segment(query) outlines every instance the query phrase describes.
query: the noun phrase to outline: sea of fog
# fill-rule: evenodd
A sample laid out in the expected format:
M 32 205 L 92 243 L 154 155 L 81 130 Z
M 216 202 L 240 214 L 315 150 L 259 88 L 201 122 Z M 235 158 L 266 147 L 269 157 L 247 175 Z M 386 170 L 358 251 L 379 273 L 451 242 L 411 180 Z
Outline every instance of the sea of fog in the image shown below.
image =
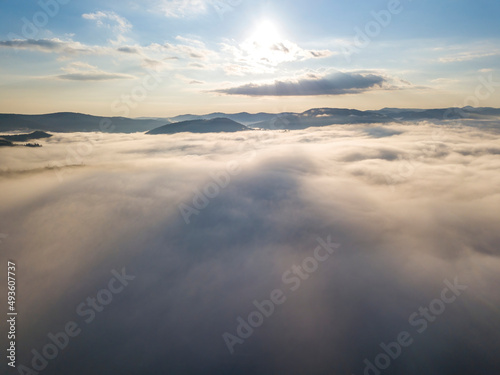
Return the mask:
M 500 142 L 496 133 L 451 122 L 443 126 L 424 122 L 411 124 L 333 126 L 294 131 L 259 131 L 219 134 L 146 135 L 142 134 L 60 133 L 39 142 L 43 148 L 13 147 L 0 148 L 0 256 L 5 278 L 7 261 L 16 262 L 17 304 L 16 366 L 20 374 L 309 374 L 499 375 L 500 371 L 500 212 Z M 8 290 L 3 282 L 0 289 L 3 302 Z M 8 334 L 2 324 L 2 339 Z

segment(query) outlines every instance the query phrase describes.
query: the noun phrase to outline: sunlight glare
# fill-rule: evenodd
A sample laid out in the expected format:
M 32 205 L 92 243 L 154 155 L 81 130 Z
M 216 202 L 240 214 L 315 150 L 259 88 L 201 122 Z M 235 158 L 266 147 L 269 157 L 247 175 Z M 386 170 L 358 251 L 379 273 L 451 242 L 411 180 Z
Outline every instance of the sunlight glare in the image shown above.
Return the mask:
M 251 38 L 253 42 L 257 44 L 260 48 L 270 48 L 273 44 L 278 43 L 281 39 L 281 37 L 275 23 L 269 20 L 265 20 L 260 22 L 257 26 L 255 31 Z

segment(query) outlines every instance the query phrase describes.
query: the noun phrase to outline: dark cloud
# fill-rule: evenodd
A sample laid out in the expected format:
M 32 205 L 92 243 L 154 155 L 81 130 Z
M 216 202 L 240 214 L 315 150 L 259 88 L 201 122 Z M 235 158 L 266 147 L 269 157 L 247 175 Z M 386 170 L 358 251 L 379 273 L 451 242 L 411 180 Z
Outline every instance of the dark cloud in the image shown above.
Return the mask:
M 138 54 L 139 52 L 137 48 L 133 47 L 124 46 L 126 47 L 121 47 L 117 48 L 117 51 L 125 53 L 134 54 Z
M 58 50 L 61 46 L 61 41 L 56 41 L 44 39 L 40 40 L 28 39 L 26 40 L 20 40 L 0 41 L 0 46 L 4 47 L 19 48 L 32 48 L 34 47 L 47 50 Z
M 86 81 L 102 81 L 106 80 L 127 79 L 132 79 L 133 77 L 129 75 L 123 74 L 114 73 L 98 72 L 83 72 L 79 73 L 73 73 L 63 74 L 56 77 L 63 80 Z
M 319 51 L 309 50 L 311 51 L 307 51 L 314 57 L 317 58 L 321 58 L 326 57 L 331 55 L 331 52 L 327 51 Z
M 288 48 L 283 44 L 285 43 L 277 43 L 272 45 L 271 50 L 279 51 L 281 52 L 288 53 L 290 52 L 289 48 Z
M 96 50 L 92 48 L 73 41 L 65 41 L 55 38 L 53 39 L 37 39 L 39 40 L 32 39 L 0 41 L 0 47 L 8 48 L 21 49 L 30 49 L 37 50 L 45 52 L 62 52 L 70 54 L 79 53 L 86 53 L 91 52 Z
M 343 73 L 340 72 L 319 78 L 313 78 L 309 76 L 295 81 L 276 81 L 272 84 L 254 84 L 252 83 L 232 88 L 215 90 L 215 92 L 231 95 L 264 96 L 304 96 L 327 95 L 342 95 L 359 93 L 380 87 L 387 81 L 383 76 L 373 74 Z

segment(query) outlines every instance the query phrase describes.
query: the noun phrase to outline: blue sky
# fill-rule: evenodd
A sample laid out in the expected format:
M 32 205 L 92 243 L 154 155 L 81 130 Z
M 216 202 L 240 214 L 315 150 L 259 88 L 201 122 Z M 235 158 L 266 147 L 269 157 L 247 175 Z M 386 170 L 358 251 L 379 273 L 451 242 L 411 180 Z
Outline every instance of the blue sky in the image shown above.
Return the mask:
M 428 0 L 342 1 L 156 0 L 132 1 L 4 0 L 0 6 L 0 47 L 1 69 L 0 112 L 33 113 L 71 111 L 102 115 L 139 116 L 170 116 L 183 113 L 283 111 L 301 111 L 315 107 L 346 107 L 364 109 L 395 107 L 499 106 L 500 30 L 498 23 L 500 2 L 491 0 Z

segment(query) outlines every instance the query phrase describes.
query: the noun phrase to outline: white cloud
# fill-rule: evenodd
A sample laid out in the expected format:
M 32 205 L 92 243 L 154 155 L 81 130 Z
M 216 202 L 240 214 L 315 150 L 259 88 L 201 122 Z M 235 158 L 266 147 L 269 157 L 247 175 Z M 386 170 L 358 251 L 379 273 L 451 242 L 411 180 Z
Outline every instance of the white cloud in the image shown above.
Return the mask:
M 96 11 L 98 12 L 83 14 L 82 16 L 84 19 L 96 21 L 96 24 L 101 27 L 106 27 L 111 28 L 122 33 L 129 31 L 132 27 L 131 23 L 125 18 L 120 16 L 114 12 L 106 11 Z
M 166 0 L 161 2 L 160 9 L 166 17 L 178 18 L 190 16 L 195 16 L 206 12 L 208 8 L 207 6 L 208 2 L 207 0 Z
M 106 80 L 127 79 L 132 79 L 136 77 L 126 74 L 111 72 L 107 72 L 100 69 L 95 66 L 89 64 L 84 62 L 73 62 L 61 69 L 66 73 L 56 76 L 56 78 L 65 80 L 82 81 L 102 81 Z
M 217 13 L 222 17 L 226 13 L 234 10 L 243 0 L 160 0 L 157 4 L 158 9 L 167 17 L 172 18 L 196 17 L 208 13 L 209 11 L 213 11 Z
M 435 87 L 440 88 L 444 88 L 449 87 L 460 82 L 459 80 L 450 78 L 437 78 L 430 81 L 434 84 L 435 84 Z
M 96 11 L 98 12 L 83 14 L 82 18 L 89 20 L 95 21 L 99 27 L 104 27 L 110 29 L 112 33 L 112 37 L 111 42 L 115 44 L 119 44 L 127 41 L 129 39 L 124 35 L 132 29 L 132 24 L 125 18 L 120 16 L 114 12 L 108 11 Z
M 481 59 L 500 55 L 500 50 L 498 47 L 497 43 L 483 42 L 479 42 L 474 44 L 454 45 L 444 47 L 434 48 L 434 50 L 442 52 L 442 56 L 438 60 L 442 63 L 449 63 L 462 62 Z
M 495 51 L 485 52 L 463 52 L 439 58 L 439 61 L 443 63 L 448 63 L 468 61 L 487 57 L 496 56 L 500 55 L 500 50 Z
M 327 50 L 313 50 L 303 49 L 295 43 L 281 38 L 274 40 L 267 40 L 263 37 L 258 36 L 256 37 L 251 37 L 240 43 L 233 40 L 229 40 L 221 44 L 221 53 L 227 56 L 230 63 L 226 63 L 224 66 L 226 73 L 233 75 L 243 75 L 257 73 L 272 73 L 276 71 L 276 67 L 281 64 L 290 62 L 303 61 L 311 59 L 328 57 L 334 55 L 334 52 Z

